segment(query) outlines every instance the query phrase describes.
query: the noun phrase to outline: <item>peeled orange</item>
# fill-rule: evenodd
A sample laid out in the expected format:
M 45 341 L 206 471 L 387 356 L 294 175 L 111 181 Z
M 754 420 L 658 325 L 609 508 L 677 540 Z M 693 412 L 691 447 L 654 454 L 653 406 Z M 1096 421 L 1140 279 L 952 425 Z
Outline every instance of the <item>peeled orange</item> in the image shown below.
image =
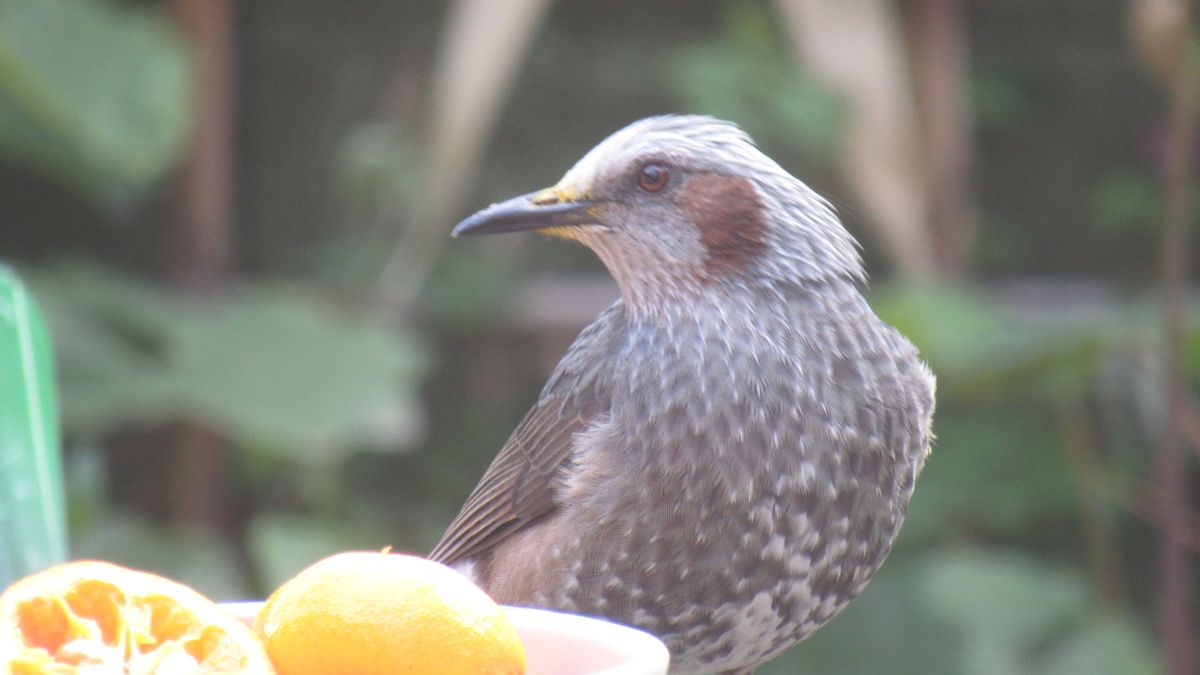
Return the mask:
M 12 675 L 107 673 L 269 674 L 274 672 L 263 647 L 254 632 L 194 590 L 159 576 L 102 562 L 80 561 L 55 566 L 16 582 L 0 595 L 0 661 Z
M 379 675 L 388 674 L 491 675 L 518 675 L 525 672 L 525 655 L 520 639 L 506 615 L 485 593 L 460 574 L 440 564 L 413 556 L 372 552 L 349 552 L 334 555 L 315 563 L 278 588 L 259 613 L 255 624 L 280 675 Z

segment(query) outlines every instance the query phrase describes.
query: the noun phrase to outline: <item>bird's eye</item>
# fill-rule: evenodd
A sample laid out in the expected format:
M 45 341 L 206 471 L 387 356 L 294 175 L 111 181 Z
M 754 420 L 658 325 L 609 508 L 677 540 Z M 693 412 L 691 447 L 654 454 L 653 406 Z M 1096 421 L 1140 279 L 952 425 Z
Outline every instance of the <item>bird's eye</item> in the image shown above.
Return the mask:
M 649 192 L 657 192 L 665 188 L 669 180 L 669 172 L 666 167 L 659 164 L 651 163 L 642 166 L 639 171 L 637 178 L 638 187 L 644 191 Z

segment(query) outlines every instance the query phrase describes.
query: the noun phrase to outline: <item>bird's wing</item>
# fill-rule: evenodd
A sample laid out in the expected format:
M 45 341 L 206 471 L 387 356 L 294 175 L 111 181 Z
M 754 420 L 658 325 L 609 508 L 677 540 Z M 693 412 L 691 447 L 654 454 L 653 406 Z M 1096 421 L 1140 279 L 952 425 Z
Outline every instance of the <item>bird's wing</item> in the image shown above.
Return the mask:
M 556 493 L 562 479 L 562 468 L 571 462 L 574 435 L 587 428 L 594 419 L 607 413 L 610 400 L 606 365 L 612 342 L 625 322 L 623 309 L 619 301 L 603 313 L 579 335 L 557 367 L 535 405 L 514 431 L 429 556 L 433 560 L 447 564 L 476 556 L 492 548 L 527 525 L 557 508 Z

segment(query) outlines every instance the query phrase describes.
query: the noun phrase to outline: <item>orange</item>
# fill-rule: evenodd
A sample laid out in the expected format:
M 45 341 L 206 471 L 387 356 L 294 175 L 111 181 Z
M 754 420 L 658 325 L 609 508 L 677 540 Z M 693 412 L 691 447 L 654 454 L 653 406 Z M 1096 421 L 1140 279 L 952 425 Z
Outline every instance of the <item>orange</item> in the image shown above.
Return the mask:
M 444 565 L 413 556 L 372 552 L 345 552 L 328 557 L 307 568 L 275 590 L 258 615 L 255 623 L 279 675 L 364 675 L 436 673 L 442 675 L 517 675 L 525 672 L 524 650 L 516 631 L 499 606 L 469 580 Z
M 27 577 L 10 586 L 0 597 L 0 662 L 14 675 L 93 673 L 212 673 L 269 674 L 274 672 L 262 645 L 253 631 L 194 590 L 159 576 L 102 562 L 80 561 L 59 565 Z

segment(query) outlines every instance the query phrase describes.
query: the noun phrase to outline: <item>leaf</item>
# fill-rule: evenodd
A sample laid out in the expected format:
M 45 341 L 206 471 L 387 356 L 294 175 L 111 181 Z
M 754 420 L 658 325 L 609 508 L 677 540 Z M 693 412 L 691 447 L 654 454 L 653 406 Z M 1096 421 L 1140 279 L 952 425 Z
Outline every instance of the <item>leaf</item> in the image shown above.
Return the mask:
M 213 600 L 222 601 L 245 600 L 250 594 L 248 584 L 236 562 L 238 557 L 231 544 L 217 532 L 199 528 L 169 530 L 153 524 L 127 512 L 113 512 L 95 520 L 71 542 L 75 557 L 105 560 L 169 577 L 190 586 Z
M 173 394 L 167 353 L 171 326 L 186 320 L 188 313 L 181 303 L 174 303 L 157 287 L 91 263 L 68 261 L 29 276 L 44 302 L 49 323 L 53 326 L 63 392 L 62 403 L 64 423 L 71 432 L 95 436 L 110 432 L 120 423 L 154 424 L 170 418 L 178 403 Z
M 277 587 L 307 566 L 331 554 L 346 550 L 379 550 L 392 543 L 383 527 L 373 526 L 368 518 L 348 519 L 353 525 L 348 526 L 347 521 L 309 516 L 265 513 L 255 517 L 248 528 L 247 538 L 250 554 L 264 587 L 269 590 Z
M 377 120 L 365 122 L 351 129 L 343 140 L 336 158 L 336 183 L 341 196 L 357 214 L 379 214 L 408 205 L 420 195 L 417 188 L 420 184 L 419 172 L 422 164 L 414 147 L 416 141 L 403 135 L 394 122 Z
M 395 447 L 412 442 L 419 432 L 416 397 L 396 385 L 415 379 L 421 362 L 414 341 L 401 339 L 381 321 L 346 315 L 316 302 L 299 288 L 263 285 L 204 311 L 201 320 L 188 322 L 186 330 L 175 331 L 174 384 L 195 415 L 250 442 L 266 444 L 297 459 L 322 462 L 334 459 L 333 448 L 348 450 L 355 446 Z
M 0 152 L 72 187 L 104 205 L 118 205 L 153 185 L 180 158 L 191 128 L 192 77 L 185 46 L 161 10 L 119 4 L 105 0 L 0 0 Z
M 179 297 L 159 287 L 101 267 L 73 261 L 33 275 L 59 339 L 65 424 L 74 433 L 99 436 L 131 423 L 151 425 L 177 420 L 201 421 L 246 446 L 311 463 L 328 463 L 360 448 L 397 449 L 411 443 L 421 431 L 422 418 L 415 387 L 424 369 L 425 353 L 414 337 L 370 309 L 339 309 L 323 299 L 314 288 L 281 282 L 252 284 L 208 302 Z
M 469 241 L 466 245 L 456 248 L 453 254 L 444 256 L 431 275 L 431 282 L 424 291 L 423 304 L 441 320 L 459 327 L 475 327 L 503 322 L 515 310 L 516 281 L 519 277 L 510 257 L 497 255 L 484 244 Z
M 1106 348 L 1121 336 L 1124 326 L 1119 313 L 1106 311 L 1083 317 L 1072 317 L 1061 312 L 1029 316 L 978 289 L 943 285 L 936 287 L 924 285 L 899 285 L 884 288 L 872 294 L 872 303 L 879 315 L 914 342 L 939 378 L 940 398 L 970 396 L 982 399 L 1002 391 L 1019 392 L 1022 399 L 1028 398 L 1030 385 L 1038 385 L 1054 394 L 1080 390 L 1093 377 Z
M 961 673 L 968 675 L 1010 675 L 1029 672 L 1027 662 L 1035 648 L 1088 613 L 1091 598 L 1088 586 L 1078 573 L 1023 554 L 966 549 L 945 552 L 931 561 L 919 582 L 925 601 L 934 612 L 958 628 L 966 641 Z
M 1102 178 L 1091 194 L 1091 220 L 1097 233 L 1110 236 L 1133 231 L 1157 230 L 1163 219 L 1163 207 L 1158 185 L 1150 174 L 1126 168 L 1111 171 Z
M 265 588 L 275 588 L 312 563 L 334 553 L 347 548 L 343 531 L 321 526 L 315 518 L 266 513 L 256 516 L 251 522 L 247 531 L 247 544 L 256 570 Z
M 1155 648 L 1144 627 L 1139 625 L 1129 616 L 1098 613 L 1080 629 L 1052 649 L 1031 672 L 1043 675 L 1156 675 L 1166 672 Z
M 837 149 L 842 133 L 844 110 L 832 92 L 809 74 L 797 68 L 785 50 L 772 17 L 757 3 L 739 2 L 728 5 L 724 14 L 724 34 L 719 41 L 687 46 L 671 54 L 662 78 L 685 108 L 735 121 L 764 146 L 786 149 L 810 161 L 814 158 L 830 160 Z
M 974 73 L 969 84 L 972 118 L 976 126 L 982 131 L 1020 133 L 1021 125 L 1029 123 L 1036 113 L 1033 96 L 1029 90 L 1029 78 L 1011 69 L 993 67 Z
M 1033 400 L 1002 405 L 994 401 L 969 408 L 951 401 L 934 422 L 937 435 L 932 453 L 919 480 L 900 540 L 930 540 L 951 532 L 966 530 L 994 537 L 1023 537 L 1033 528 L 1045 530 L 1057 523 L 1070 528 L 1080 509 L 1080 489 L 1057 432 L 1060 424 L 1053 409 Z

